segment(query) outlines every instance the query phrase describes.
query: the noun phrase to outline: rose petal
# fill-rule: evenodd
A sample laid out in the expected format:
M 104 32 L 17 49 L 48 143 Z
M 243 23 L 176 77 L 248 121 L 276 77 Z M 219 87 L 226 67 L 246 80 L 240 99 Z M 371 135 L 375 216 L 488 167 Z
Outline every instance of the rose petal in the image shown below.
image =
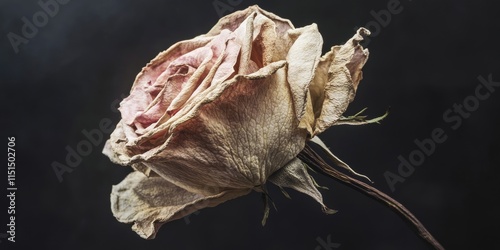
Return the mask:
M 146 84 L 149 82 L 155 82 L 158 76 L 164 72 L 171 63 L 179 57 L 188 53 L 194 50 L 204 46 L 210 42 L 214 38 L 209 36 L 199 36 L 192 39 L 179 42 L 173 45 L 168 49 L 164 51 L 159 53 L 152 61 L 147 64 L 137 76 L 131 89 L 133 89 L 137 86 L 141 86 Z
M 213 52 L 208 48 L 204 47 L 196 51 L 200 51 L 195 55 L 196 58 L 195 65 L 192 64 L 196 69 L 190 78 L 187 82 L 183 83 L 182 88 L 177 95 L 171 102 L 169 106 L 166 111 L 170 116 L 174 112 L 182 107 L 186 101 L 187 101 L 206 75 L 207 67 L 208 69 L 211 65 L 210 61 L 212 60 Z M 157 114 L 161 114 L 164 112 L 157 112 Z M 188 63 L 187 61 L 182 63 Z
M 141 173 L 137 172 L 132 172 L 121 182 L 112 188 L 111 199 L 111 207 L 113 214 L 119 222 L 128 223 L 134 223 L 132 229 L 139 234 L 142 238 L 149 239 L 155 238 L 160 226 L 167 222 L 181 218 L 198 210 L 207 207 L 214 207 L 226 201 L 249 193 L 251 189 L 245 190 L 231 190 L 225 191 L 209 196 L 191 193 L 170 183 L 161 177 L 147 177 Z
M 279 58 L 275 58 L 277 49 L 276 47 L 278 38 L 276 31 L 276 23 L 271 19 L 263 15 L 257 15 L 254 19 L 254 37 L 252 47 L 252 51 L 251 60 L 257 64 L 258 68 L 261 68 L 265 66 L 274 61 L 285 60 L 285 55 Z
M 126 141 L 126 136 L 123 127 L 122 121 L 117 124 L 115 130 L 111 134 L 109 139 L 107 140 L 103 149 L 103 154 L 107 156 L 114 163 L 126 166 L 130 159 L 129 153 L 125 147 Z
M 368 58 L 368 50 L 359 45 L 359 42 L 363 40 L 363 36 L 369 35 L 369 31 L 361 27 L 355 35 L 342 46 L 334 46 L 331 51 L 323 56 L 318 66 L 316 77 L 311 86 L 311 95 L 313 100 L 316 100 L 315 106 L 316 110 L 314 111 L 317 116 L 314 135 L 318 134 L 334 124 L 346 110 L 348 105 L 353 99 L 362 74 L 361 69 Z M 329 81 L 324 84 L 325 75 Z M 328 68 L 328 72 L 324 71 Z
M 297 191 L 305 194 L 311 197 L 321 204 L 323 211 L 330 214 L 335 212 L 335 210 L 330 209 L 324 205 L 322 196 L 316 187 L 313 179 L 307 172 L 306 168 L 303 162 L 296 158 L 293 159 L 293 160 L 270 176 L 268 180 L 272 183 L 280 187 L 292 188 Z
M 238 43 L 242 45 L 240 53 L 239 64 L 238 69 L 238 73 L 243 75 L 252 73 L 258 69 L 257 65 L 249 58 L 251 58 L 254 29 L 253 23 L 255 14 L 249 16 L 235 31 L 235 37 Z
M 149 93 L 148 92 L 144 93 L 144 89 L 156 82 L 160 75 L 165 72 L 170 63 L 179 57 L 195 49 L 202 47 L 211 41 L 214 37 L 204 36 L 200 36 L 193 39 L 176 43 L 167 50 L 162 52 L 147 64 L 137 76 L 131 89 L 131 95 L 122 101 L 119 109 L 122 114 L 122 118 L 130 125 L 139 112 L 143 112 L 147 108 L 149 104 L 156 96 L 145 97 L 140 95 Z M 158 93 L 161 89 L 162 86 L 158 86 L 148 91 L 151 92 Z
M 205 78 L 202 82 L 194 92 L 188 101 L 191 102 L 196 96 L 200 95 L 204 95 L 203 92 L 207 90 L 211 85 L 217 85 L 221 83 L 226 80 L 235 73 L 235 65 L 238 59 L 239 52 L 241 48 L 241 46 L 232 40 L 228 40 L 227 45 L 217 59 Z
M 171 119 L 165 123 L 163 129 L 170 127 L 169 138 L 163 146 L 134 157 L 131 162 L 148 162 L 153 170 L 169 181 L 191 192 L 207 192 L 206 186 L 234 188 L 250 188 L 264 184 L 268 176 L 283 166 L 296 156 L 304 147 L 306 132 L 298 127 L 298 122 L 291 104 L 292 100 L 286 78 L 285 61 L 273 63 L 250 75 L 236 77 L 211 88 L 208 96 L 199 96 L 200 101 L 193 101 L 194 107 L 184 108 Z
M 229 39 L 234 39 L 234 35 L 227 30 L 223 30 L 223 31 L 204 47 L 203 47 L 191 52 L 192 56 L 188 56 L 186 59 L 195 61 L 190 63 L 183 62 L 196 68 L 196 70 L 191 78 L 185 83 L 183 85 L 182 89 L 171 103 L 166 112 L 170 115 L 175 111 L 181 108 L 190 97 L 200 91 L 197 91 L 200 84 L 209 83 L 206 78 L 210 70 L 214 68 L 217 69 L 220 65 L 215 66 L 214 64 L 222 57 L 229 56 L 229 57 L 238 55 L 240 47 L 238 46 L 234 46 Z M 226 64 L 222 64 L 224 72 L 219 71 L 215 72 L 214 81 L 223 80 L 231 75 L 234 70 L 233 68 L 229 69 L 227 68 Z M 192 52 L 199 51 L 199 53 L 194 53 Z M 186 57 L 182 56 L 179 59 Z M 200 86 L 203 88 L 207 86 Z
M 227 40 L 227 44 L 225 49 L 221 55 L 221 63 L 215 67 L 214 65 L 215 72 L 212 80 L 208 83 L 212 85 L 216 85 L 226 80 L 235 73 L 235 66 L 238 59 L 239 52 L 241 51 L 241 46 L 232 40 Z
M 304 115 L 306 107 L 306 99 L 309 86 L 314 77 L 321 53 L 323 41 L 316 24 L 313 24 L 305 27 L 289 31 L 289 35 L 294 42 L 289 51 L 286 59 L 288 63 L 288 68 L 287 77 L 293 97 L 294 102 L 293 102 L 297 118 L 300 120 Z
M 265 16 L 273 21 L 276 25 L 276 30 L 280 37 L 281 36 L 285 35 L 288 30 L 294 28 L 293 24 L 287 19 L 282 18 L 270 12 L 265 11 L 258 6 L 254 5 L 243 10 L 237 11 L 221 18 L 218 22 L 206 35 L 213 36 L 219 34 L 222 30 L 227 29 L 233 31 L 237 29 L 242 22 L 254 13 L 260 14 Z
M 212 36 L 216 35 L 226 29 L 234 31 L 241 27 L 243 22 L 250 16 L 253 16 L 254 28 L 254 37 L 260 32 L 260 37 L 264 39 L 258 42 L 262 45 L 262 51 L 261 56 L 266 63 L 263 64 L 263 67 L 272 61 L 276 62 L 285 59 L 288 51 L 292 43 L 287 32 L 294 28 L 293 24 L 287 19 L 282 18 L 270 12 L 266 11 L 255 5 L 243 10 L 237 11 L 220 19 L 219 22 L 205 35 Z M 258 64 L 257 60 L 253 61 Z

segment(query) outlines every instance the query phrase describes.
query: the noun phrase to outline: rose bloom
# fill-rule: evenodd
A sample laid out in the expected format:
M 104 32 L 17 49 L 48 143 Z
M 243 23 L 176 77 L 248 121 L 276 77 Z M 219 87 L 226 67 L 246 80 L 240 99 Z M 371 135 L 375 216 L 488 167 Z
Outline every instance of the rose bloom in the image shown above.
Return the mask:
M 368 51 L 358 44 L 370 32 L 362 28 L 342 46 L 334 46 L 322 56 L 322 37 L 315 24 L 295 29 L 291 22 L 254 6 L 222 18 L 207 34 L 176 43 L 147 64 L 138 75 L 128 96 L 120 104 L 121 120 L 107 142 L 103 151 L 113 162 L 135 169 L 120 183 L 113 187 L 111 195 L 112 212 L 120 222 L 134 223 L 133 228 L 142 238 L 154 238 L 160 226 L 166 222 L 181 218 L 204 207 L 211 207 L 246 194 L 253 190 L 266 193 L 265 184 L 269 181 L 277 186 L 291 188 L 310 196 L 319 202 L 325 212 L 332 213 L 323 203 L 314 181 L 308 174 L 306 165 L 296 158 L 306 142 L 332 125 L 336 125 L 352 99 L 362 75 L 361 69 L 368 58 Z

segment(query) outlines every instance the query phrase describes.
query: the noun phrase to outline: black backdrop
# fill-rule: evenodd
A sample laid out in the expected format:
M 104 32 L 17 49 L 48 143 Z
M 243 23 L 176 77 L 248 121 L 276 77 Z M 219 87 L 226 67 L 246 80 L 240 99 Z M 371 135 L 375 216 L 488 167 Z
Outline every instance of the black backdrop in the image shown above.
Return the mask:
M 346 113 L 352 114 L 367 106 L 367 115 L 378 116 L 391 106 L 390 116 L 380 124 L 357 127 L 332 127 L 322 137 L 336 154 L 358 171 L 372 177 L 376 187 L 388 193 L 408 207 L 447 249 L 499 249 L 499 199 L 500 131 L 500 87 L 485 98 L 485 87 L 477 96 L 478 76 L 500 82 L 498 38 L 500 23 L 492 1 L 421 1 L 417 0 L 337 1 L 226 1 L 140 1 L 122 0 L 94 1 L 60 0 L 59 10 L 38 19 L 39 28 L 22 44 L 11 45 L 9 34 L 22 35 L 23 17 L 31 19 L 42 9 L 36 1 L 1 0 L 0 8 L 1 133 L 5 151 L 9 136 L 16 136 L 16 244 L 8 241 L 5 234 L 9 222 L 7 188 L 7 154 L 1 169 L 0 250 L 16 247 L 27 249 L 353 249 L 427 249 L 403 221 L 387 208 L 328 178 L 316 176 L 318 182 L 331 190 L 322 192 L 327 205 L 340 211 L 334 215 L 324 215 L 314 200 L 291 190 L 292 200 L 285 199 L 275 188 L 270 191 L 279 211 L 272 210 L 266 226 L 261 227 L 262 203 L 258 193 L 251 194 L 164 225 L 155 240 L 147 241 L 137 236 L 128 225 L 117 222 L 111 213 L 109 198 L 111 186 L 121 181 L 132 169 L 115 165 L 101 154 L 103 142 L 97 143 L 71 173 L 65 173 L 60 183 L 51 166 L 55 162 L 64 163 L 68 147 L 74 148 L 85 139 L 82 130 L 98 129 L 101 121 L 109 119 L 115 124 L 120 118 L 110 105 L 127 93 L 136 75 L 148 61 L 175 42 L 207 32 L 222 14 L 256 4 L 292 21 L 296 27 L 317 23 L 324 39 L 324 51 L 334 44 L 341 44 L 353 35 L 355 27 L 368 25 L 374 34 L 367 45 L 371 53 L 355 100 Z M 437 144 L 435 150 L 423 159 L 405 181 L 396 183 L 393 193 L 383 175 L 388 171 L 397 175 L 400 155 L 406 159 L 419 148 L 414 141 L 430 138 L 434 130 L 441 128 L 447 140 Z M 400 7 L 382 24 L 372 15 L 400 2 Z M 462 115 L 454 113 L 454 106 L 465 103 Z M 335 243 L 323 248 L 321 241 Z

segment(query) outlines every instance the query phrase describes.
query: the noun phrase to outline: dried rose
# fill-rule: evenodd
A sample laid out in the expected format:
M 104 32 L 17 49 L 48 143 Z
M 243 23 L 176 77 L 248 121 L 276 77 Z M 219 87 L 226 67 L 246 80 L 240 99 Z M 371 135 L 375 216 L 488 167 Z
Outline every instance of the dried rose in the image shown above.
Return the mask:
M 321 204 L 325 212 L 333 212 L 324 205 L 321 196 L 303 163 L 296 157 L 304 147 L 306 141 L 333 125 L 344 122 L 342 115 L 354 95 L 362 75 L 361 70 L 368 57 L 368 51 L 358 44 L 369 32 L 362 28 L 342 46 L 335 46 L 322 57 L 322 38 L 315 24 L 295 29 L 290 21 L 279 17 L 256 6 L 225 16 L 206 34 L 175 44 L 152 60 L 138 75 L 128 96 L 119 104 L 122 118 L 102 151 L 115 163 L 132 167 L 136 170 L 113 188 L 111 198 L 113 215 L 121 222 L 134 223 L 133 228 L 142 238 L 154 238 L 160 226 L 169 221 L 178 219 L 204 207 L 213 207 L 225 201 L 247 194 L 252 190 L 265 191 L 264 186 L 268 180 L 280 187 L 288 187 L 309 195 Z

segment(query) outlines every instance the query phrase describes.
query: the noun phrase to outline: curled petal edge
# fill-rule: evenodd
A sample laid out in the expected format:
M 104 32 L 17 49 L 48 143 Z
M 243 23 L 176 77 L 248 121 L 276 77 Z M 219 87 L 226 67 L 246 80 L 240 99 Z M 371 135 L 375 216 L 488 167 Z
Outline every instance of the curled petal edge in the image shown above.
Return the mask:
M 314 129 L 309 131 L 312 137 L 322 132 L 331 126 L 335 125 L 347 108 L 349 104 L 354 98 L 357 87 L 362 78 L 362 69 L 368 58 L 369 54 L 368 50 L 363 48 L 360 44 L 364 36 L 368 36 L 370 33 L 366 28 L 360 28 L 354 36 L 343 45 L 339 46 L 333 46 L 330 51 L 321 57 L 317 70 L 315 78 L 311 84 L 309 91 L 312 101 L 307 103 L 309 106 L 307 115 L 303 118 L 302 123 L 305 121 L 314 121 L 314 124 L 306 124 L 302 127 L 309 127 Z M 312 115 L 315 119 L 311 119 Z
M 128 223 L 134 223 L 132 229 L 140 236 L 145 239 L 154 239 L 159 229 L 164 223 L 181 218 L 203 208 L 216 206 L 226 201 L 248 194 L 252 189 L 229 190 L 223 191 L 215 195 L 206 196 L 199 194 L 191 193 L 171 183 L 160 177 L 148 177 L 139 172 L 132 172 L 121 182 L 117 185 L 113 186 L 111 196 L 111 207 L 113 214 L 119 222 Z

